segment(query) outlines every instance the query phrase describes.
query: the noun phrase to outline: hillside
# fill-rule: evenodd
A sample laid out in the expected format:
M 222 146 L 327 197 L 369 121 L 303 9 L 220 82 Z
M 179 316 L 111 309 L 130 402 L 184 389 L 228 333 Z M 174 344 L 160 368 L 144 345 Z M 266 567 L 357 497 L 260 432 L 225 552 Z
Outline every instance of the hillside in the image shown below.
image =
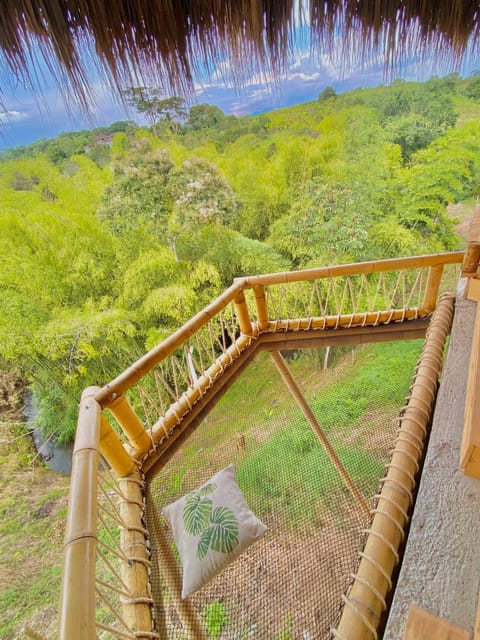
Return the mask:
M 67 134 L 26 147 L 9 150 L 0 155 L 0 250 L 4 259 L 0 268 L 0 358 L 4 369 L 17 368 L 33 384 L 42 428 L 65 442 L 73 437 L 77 399 L 82 388 L 112 377 L 132 360 L 183 323 L 239 275 L 441 251 L 463 247 L 447 211 L 448 205 L 476 198 L 479 188 L 480 164 L 479 77 L 463 80 L 454 75 L 420 84 L 397 81 L 392 85 L 338 95 L 332 90 L 322 93 L 317 101 L 260 115 L 235 118 L 210 105 L 193 105 L 188 112 L 181 100 L 150 97 L 152 129 L 119 122 L 106 129 Z
M 234 118 L 209 105 L 196 105 L 184 117 L 172 112 L 149 129 L 118 122 L 108 129 L 67 134 L 0 154 L 0 367 L 4 372 L 19 371 L 34 390 L 40 411 L 38 420 L 45 432 L 65 442 L 73 436 L 80 389 L 90 384 L 103 383 L 211 300 L 236 276 L 317 265 L 441 251 L 464 246 L 451 218 L 467 216 L 480 188 L 480 78 L 447 77 L 422 84 L 398 82 L 391 86 L 339 95 L 329 92 L 314 102 L 253 117 Z M 0 639 L 16 640 L 24 636 L 24 625 L 36 626 L 49 637 L 54 634 L 68 480 L 44 469 L 31 446 L 30 437 L 18 415 L 18 392 L 4 376 L 5 400 L 0 421 L 0 452 L 4 473 L 0 488 L 1 530 Z

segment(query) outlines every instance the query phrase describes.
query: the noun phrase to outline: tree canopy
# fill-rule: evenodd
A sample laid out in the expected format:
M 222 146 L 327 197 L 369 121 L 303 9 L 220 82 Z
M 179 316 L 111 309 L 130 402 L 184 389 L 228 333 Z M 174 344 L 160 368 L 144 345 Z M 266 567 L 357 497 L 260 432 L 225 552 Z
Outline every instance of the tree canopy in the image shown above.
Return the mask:
M 480 109 L 475 91 L 476 76 L 465 80 L 453 76 L 421 84 L 398 81 L 392 86 L 340 94 L 325 90 L 317 101 L 256 116 L 230 117 L 213 105 L 199 104 L 186 111 L 185 104 L 154 89 L 129 90 L 132 102 L 150 118 L 150 127 L 139 127 L 124 121 L 105 129 L 67 134 L 0 154 L 0 361 L 3 367 L 20 369 L 33 384 L 39 403 L 41 425 L 65 440 L 72 438 L 77 399 L 83 386 L 103 383 L 213 299 L 236 276 L 280 270 L 438 251 L 461 246 L 446 209 L 449 204 L 476 197 L 480 189 Z

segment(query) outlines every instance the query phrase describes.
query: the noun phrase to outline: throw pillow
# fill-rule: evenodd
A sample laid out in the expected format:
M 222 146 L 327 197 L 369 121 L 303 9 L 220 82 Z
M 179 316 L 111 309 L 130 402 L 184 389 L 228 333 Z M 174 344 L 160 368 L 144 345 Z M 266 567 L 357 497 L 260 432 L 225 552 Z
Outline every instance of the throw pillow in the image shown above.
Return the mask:
M 197 591 L 235 559 L 249 546 L 263 535 L 267 528 L 249 508 L 237 483 L 234 466 L 230 465 L 213 476 L 205 484 L 164 508 L 162 512 L 171 526 L 183 569 L 182 600 Z

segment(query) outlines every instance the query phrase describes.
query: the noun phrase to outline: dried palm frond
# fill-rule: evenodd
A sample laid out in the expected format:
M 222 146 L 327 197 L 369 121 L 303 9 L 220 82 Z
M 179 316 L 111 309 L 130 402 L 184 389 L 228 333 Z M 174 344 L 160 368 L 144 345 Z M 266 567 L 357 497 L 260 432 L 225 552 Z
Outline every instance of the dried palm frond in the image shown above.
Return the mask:
M 471 44 L 477 42 L 479 29 L 479 3 L 472 0 L 300 0 L 113 0 L 2 0 L 0 7 L 0 74 L 5 78 L 11 71 L 20 82 L 39 82 L 44 65 L 56 76 L 65 93 L 70 90 L 82 107 L 88 104 L 90 71 L 93 65 L 115 86 L 154 84 L 174 93 L 189 95 L 194 75 L 203 76 L 227 63 L 236 83 L 240 85 L 243 74 L 254 69 L 277 76 L 284 66 L 302 15 L 310 22 L 315 49 L 325 52 L 341 38 L 345 63 L 365 58 L 367 54 L 381 55 L 387 69 L 407 56 L 416 55 L 427 50 L 459 60 Z

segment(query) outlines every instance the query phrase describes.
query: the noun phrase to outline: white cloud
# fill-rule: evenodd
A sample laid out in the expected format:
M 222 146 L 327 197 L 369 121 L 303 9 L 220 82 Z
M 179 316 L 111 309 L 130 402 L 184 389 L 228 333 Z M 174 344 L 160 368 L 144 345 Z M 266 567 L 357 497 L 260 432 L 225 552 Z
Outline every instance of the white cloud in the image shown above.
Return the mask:
M 0 122 L 8 122 L 19 121 L 24 120 L 29 118 L 29 115 L 24 111 L 11 110 L 7 110 L 0 113 Z
M 289 74 L 288 77 L 289 80 L 294 79 L 298 79 L 304 82 L 310 82 L 319 80 L 322 77 L 320 73 L 315 73 L 309 74 L 303 73 L 299 73 Z

